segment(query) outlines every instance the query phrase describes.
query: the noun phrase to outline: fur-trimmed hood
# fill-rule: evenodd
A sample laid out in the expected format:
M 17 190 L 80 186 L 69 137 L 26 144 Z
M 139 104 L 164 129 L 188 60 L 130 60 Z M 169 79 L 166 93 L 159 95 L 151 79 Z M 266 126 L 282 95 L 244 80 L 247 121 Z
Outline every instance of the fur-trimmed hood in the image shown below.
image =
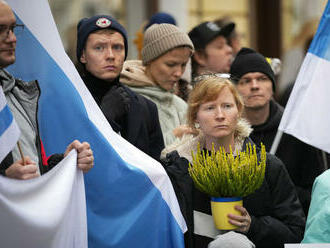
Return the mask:
M 197 150 L 198 142 L 202 148 L 205 146 L 205 138 L 201 131 L 199 134 L 194 136 L 192 135 L 186 135 L 181 139 L 178 140 L 169 146 L 168 146 L 162 151 L 161 156 L 162 158 L 166 157 L 166 154 L 176 150 L 180 156 L 185 158 L 190 161 L 193 159 L 191 154 L 193 150 L 194 154 Z M 240 152 L 242 149 L 245 138 L 249 136 L 252 131 L 251 126 L 246 119 L 241 118 L 238 120 L 237 127 L 235 133 L 235 145 L 234 154 Z

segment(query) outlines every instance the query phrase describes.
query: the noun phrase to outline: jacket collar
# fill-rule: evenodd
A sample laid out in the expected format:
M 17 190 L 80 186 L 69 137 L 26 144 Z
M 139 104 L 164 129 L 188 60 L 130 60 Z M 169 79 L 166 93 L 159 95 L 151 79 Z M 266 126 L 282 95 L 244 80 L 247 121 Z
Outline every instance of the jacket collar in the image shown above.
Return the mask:
M 266 122 L 262 124 L 254 126 L 252 126 L 255 132 L 261 132 L 267 130 L 277 129 L 283 114 L 283 107 L 281 106 L 276 102 L 272 100 L 270 102 L 270 109 L 269 116 Z
M 128 60 L 130 61 L 125 61 L 124 64 L 123 69 L 120 76 L 120 80 L 122 83 L 127 85 L 131 87 L 139 87 L 152 86 L 156 86 L 156 85 L 146 74 L 146 67 L 142 65 L 142 61 L 136 60 Z
M 105 81 L 100 79 L 96 77 L 90 73 L 86 71 L 82 77 L 82 78 L 86 86 L 96 101 L 99 106 L 101 103 L 101 101 L 104 96 L 114 85 L 119 84 L 119 76 L 115 78 L 112 82 Z
M 2 87 L 5 94 L 10 91 L 12 90 L 15 85 L 15 80 L 13 76 L 8 73 L 5 69 L 0 69 L 0 82 Z

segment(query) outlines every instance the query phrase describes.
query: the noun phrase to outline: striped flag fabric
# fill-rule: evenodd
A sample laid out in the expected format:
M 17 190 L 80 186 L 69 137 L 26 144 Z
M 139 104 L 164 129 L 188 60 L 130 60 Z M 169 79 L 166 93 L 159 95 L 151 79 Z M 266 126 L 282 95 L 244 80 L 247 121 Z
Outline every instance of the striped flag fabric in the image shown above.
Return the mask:
M 0 176 L 0 233 L 1 247 L 6 248 L 63 248 L 87 248 L 87 228 L 86 207 L 83 174 L 81 170 L 77 169 L 77 155 L 76 151 L 71 151 L 54 169 L 42 176 L 29 180 L 18 180 Z
M 296 81 L 283 115 L 279 128 L 281 130 L 292 135 L 305 142 L 329 153 L 330 151 L 330 134 L 329 130 L 330 124 L 330 36 L 330 3 L 328 1 L 321 19 L 316 33 L 306 56 L 301 67 Z M 305 244 L 301 247 L 329 247 L 329 244 L 315 244 L 318 243 L 329 243 L 329 210 L 326 203 L 329 199 L 329 169 L 315 179 L 313 186 L 312 195 L 304 236 L 302 243 L 314 243 L 309 245 Z
M 1 86 L 0 87 L 0 162 L 5 158 L 10 151 L 12 151 L 18 140 L 20 135 L 20 131 L 18 126 L 7 104 L 7 102 Z
M 280 124 L 279 129 L 298 138 L 306 143 L 316 147 L 329 153 L 330 151 L 330 134 L 329 130 L 330 124 L 330 74 L 330 6 L 328 1 L 317 30 L 310 47 L 301 67 L 296 81 L 294 87 L 287 104 Z
M 160 248 L 179 247 L 184 247 L 183 234 L 186 230 L 186 225 L 181 213 L 171 182 L 162 166 L 156 161 L 133 146 L 113 131 L 84 84 L 71 61 L 66 55 L 47 1 L 41 0 L 7 0 L 17 16 L 17 22 L 25 25 L 24 33 L 17 37 L 16 63 L 8 69 L 13 75 L 27 81 L 36 79 L 40 82 L 41 94 L 38 114 L 40 131 L 47 155 L 64 151 L 66 147 L 72 140 L 77 139 L 90 143 L 94 153 L 94 168 L 84 175 L 85 184 L 88 232 L 88 244 L 90 248 L 117 247 L 156 247 Z

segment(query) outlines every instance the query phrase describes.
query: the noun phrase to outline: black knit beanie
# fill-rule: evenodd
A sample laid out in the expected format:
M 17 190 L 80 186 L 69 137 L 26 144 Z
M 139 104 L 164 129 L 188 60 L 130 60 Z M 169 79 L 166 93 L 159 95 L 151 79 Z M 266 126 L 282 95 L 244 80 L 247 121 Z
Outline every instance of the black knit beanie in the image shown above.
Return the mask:
M 236 57 L 231 66 L 230 73 L 232 76 L 234 83 L 238 83 L 239 79 L 244 75 L 251 72 L 259 72 L 263 73 L 268 76 L 271 81 L 272 81 L 273 90 L 275 93 L 275 76 L 273 71 L 270 65 L 267 61 L 264 56 L 249 48 L 243 48 L 237 53 Z
M 76 51 L 77 59 L 80 63 L 80 58 L 89 34 L 98 30 L 105 29 L 112 29 L 118 32 L 122 35 L 124 39 L 125 51 L 125 58 L 126 60 L 128 50 L 127 39 L 127 34 L 125 28 L 112 17 L 107 15 L 98 15 L 88 18 L 84 18 L 80 20 L 77 26 L 77 44 Z

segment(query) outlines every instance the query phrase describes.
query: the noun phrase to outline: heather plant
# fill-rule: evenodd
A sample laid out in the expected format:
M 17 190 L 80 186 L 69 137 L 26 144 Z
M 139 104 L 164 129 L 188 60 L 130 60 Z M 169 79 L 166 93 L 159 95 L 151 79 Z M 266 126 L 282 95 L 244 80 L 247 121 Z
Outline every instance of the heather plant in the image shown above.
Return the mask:
M 212 150 L 209 155 L 209 152 L 201 151 L 199 143 L 196 153 L 192 152 L 192 163 L 189 163 L 189 173 L 198 189 L 212 197 L 244 197 L 256 191 L 261 186 L 264 179 L 266 164 L 266 154 L 265 147 L 262 143 L 260 157 L 258 158 L 255 145 L 248 144 L 246 151 L 242 151 L 235 157 L 230 146 L 230 153 L 226 153 L 224 147 L 216 151 L 212 145 Z

